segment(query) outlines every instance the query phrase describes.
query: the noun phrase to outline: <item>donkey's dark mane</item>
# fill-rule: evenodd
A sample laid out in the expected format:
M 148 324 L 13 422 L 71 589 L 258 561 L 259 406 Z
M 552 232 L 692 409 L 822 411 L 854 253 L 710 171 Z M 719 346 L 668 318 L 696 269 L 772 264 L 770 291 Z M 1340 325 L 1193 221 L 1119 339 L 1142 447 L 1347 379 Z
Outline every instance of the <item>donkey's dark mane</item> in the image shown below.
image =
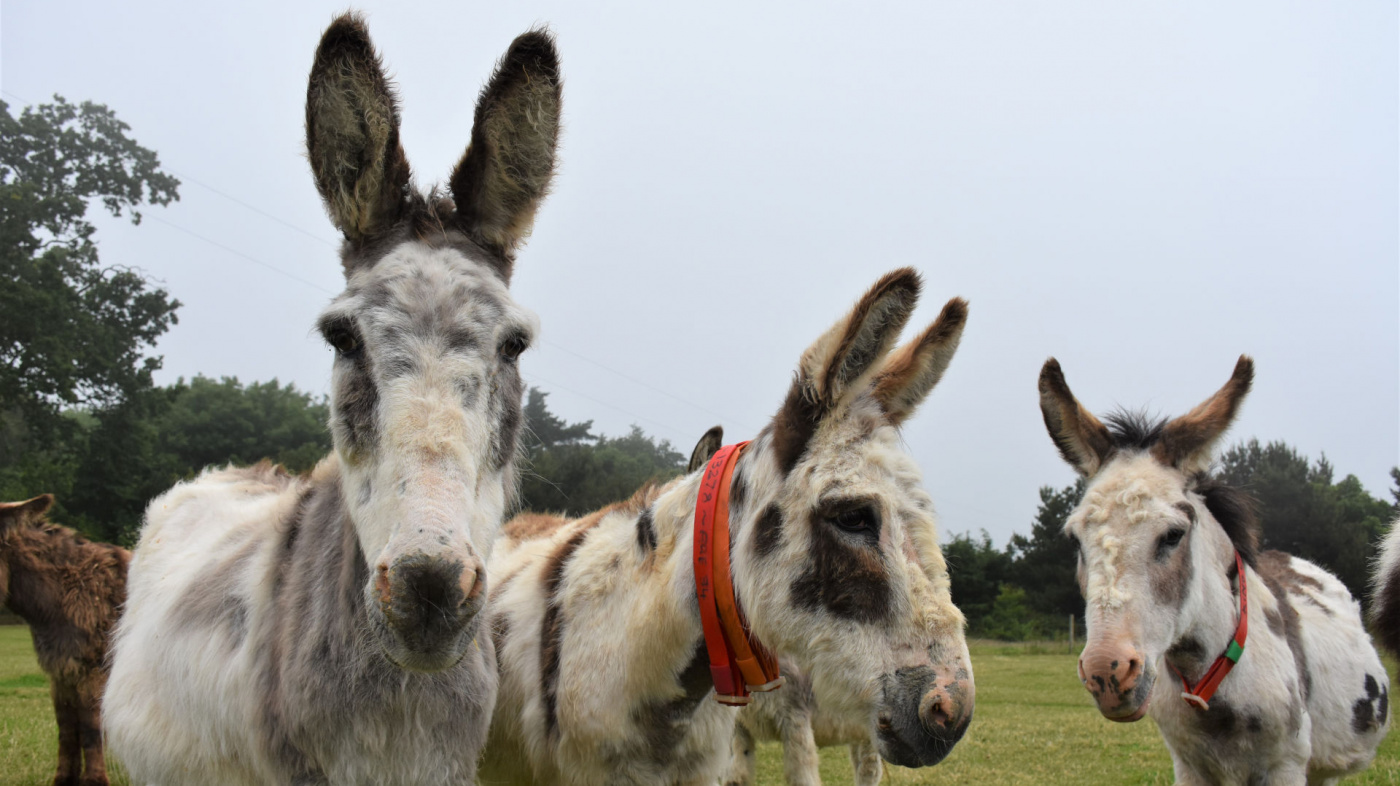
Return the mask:
M 1104 421 L 1108 428 L 1112 448 L 1119 450 L 1147 450 L 1159 441 L 1168 419 L 1164 417 L 1153 416 L 1144 411 L 1118 410 L 1106 416 Z
M 1202 473 L 1192 478 L 1193 490 L 1201 496 L 1208 510 L 1224 530 L 1245 563 L 1254 568 L 1259 548 L 1260 526 L 1256 512 L 1256 501 L 1250 493 L 1240 488 L 1229 485 L 1217 477 Z

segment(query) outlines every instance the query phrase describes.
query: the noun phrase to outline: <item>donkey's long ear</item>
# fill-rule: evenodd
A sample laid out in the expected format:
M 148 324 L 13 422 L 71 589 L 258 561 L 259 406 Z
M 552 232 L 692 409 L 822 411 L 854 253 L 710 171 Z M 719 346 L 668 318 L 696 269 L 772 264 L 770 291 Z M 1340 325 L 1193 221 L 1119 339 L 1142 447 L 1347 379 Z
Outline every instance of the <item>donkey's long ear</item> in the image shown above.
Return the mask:
M 687 465 L 686 474 L 692 473 L 704 467 L 718 450 L 723 446 L 723 430 L 721 426 L 717 425 L 708 430 L 702 437 L 694 448 Z
M 337 18 L 325 32 L 317 50 L 308 85 L 306 112 L 307 149 L 316 184 L 333 221 L 351 243 L 359 243 L 391 228 L 402 214 L 411 172 L 399 139 L 399 119 L 396 99 L 361 17 L 349 12 Z
M 0 532 L 12 525 L 17 524 L 27 519 L 32 519 L 42 515 L 50 509 L 54 502 L 54 496 L 50 494 L 44 494 L 24 501 L 0 503 Z
M 901 268 L 885 275 L 860 299 L 850 313 L 831 328 L 803 353 L 797 374 L 784 404 L 773 420 L 774 445 L 779 462 L 784 472 L 790 471 L 802 454 L 821 420 L 851 394 L 865 391 L 880 362 L 889 351 L 916 305 L 921 285 L 918 273 L 911 268 Z
M 1040 400 L 1043 418 L 1048 431 L 1064 459 L 1082 475 L 1089 477 L 1096 473 L 1113 449 L 1108 428 L 1079 403 L 1070 390 L 1057 360 L 1051 357 L 1044 365 L 1039 380 Z
M 1177 467 L 1190 475 L 1209 468 L 1215 445 L 1232 423 L 1243 400 L 1251 388 L 1253 377 L 1253 360 L 1245 355 L 1241 355 L 1230 379 L 1220 390 L 1188 413 L 1169 422 L 1163 429 L 1160 439 L 1152 448 L 1152 455 L 1163 463 Z
M 462 226 L 471 235 L 507 258 L 529 233 L 537 207 L 546 194 L 554 172 L 562 97 L 558 58 L 552 37 L 545 31 L 530 31 L 516 38 L 478 98 L 470 145 L 451 176 L 450 186 Z
M 898 425 L 908 418 L 940 380 L 958 347 L 968 314 L 968 303 L 961 298 L 954 298 L 946 303 L 937 319 L 916 339 L 893 352 L 882 365 L 874 381 L 874 394 L 883 406 L 892 423 Z

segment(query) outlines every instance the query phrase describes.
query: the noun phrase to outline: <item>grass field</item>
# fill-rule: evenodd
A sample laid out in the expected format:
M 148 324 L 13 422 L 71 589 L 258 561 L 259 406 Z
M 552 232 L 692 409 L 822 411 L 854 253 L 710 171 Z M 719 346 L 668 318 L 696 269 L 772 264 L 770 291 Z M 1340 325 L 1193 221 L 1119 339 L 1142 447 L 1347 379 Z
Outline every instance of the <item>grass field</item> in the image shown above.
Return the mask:
M 1043 646 L 974 642 L 972 649 L 977 689 L 976 716 L 967 736 L 944 763 L 932 769 L 914 770 L 887 767 L 886 784 L 1171 784 L 1171 763 L 1151 721 L 1127 725 L 1112 724 L 1099 716 L 1086 692 L 1076 683 L 1074 656 Z M 56 734 L 46 680 L 35 659 L 26 627 L 0 625 L 0 783 L 4 786 L 46 786 L 51 782 L 56 752 Z M 1400 784 L 1400 733 L 1386 740 L 1372 769 L 1348 784 Z M 827 784 L 849 783 L 852 774 L 845 749 L 823 750 L 822 775 Z M 760 749 L 760 784 L 782 784 L 781 755 L 775 744 Z M 118 773 L 114 783 L 127 783 Z

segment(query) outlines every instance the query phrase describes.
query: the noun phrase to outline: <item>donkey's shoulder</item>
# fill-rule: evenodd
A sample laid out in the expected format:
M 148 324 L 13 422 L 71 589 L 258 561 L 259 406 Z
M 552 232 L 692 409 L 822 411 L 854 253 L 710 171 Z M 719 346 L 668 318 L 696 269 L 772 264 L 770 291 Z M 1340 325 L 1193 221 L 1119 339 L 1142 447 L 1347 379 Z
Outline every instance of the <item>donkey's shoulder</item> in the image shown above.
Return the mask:
M 247 467 L 210 468 L 194 479 L 180 482 L 149 503 L 136 552 L 148 552 L 164 544 L 216 540 L 230 529 L 262 523 L 272 526 L 288 516 L 306 487 L 333 479 L 338 472 L 338 465 L 333 453 L 306 475 L 292 475 L 280 466 L 266 461 Z

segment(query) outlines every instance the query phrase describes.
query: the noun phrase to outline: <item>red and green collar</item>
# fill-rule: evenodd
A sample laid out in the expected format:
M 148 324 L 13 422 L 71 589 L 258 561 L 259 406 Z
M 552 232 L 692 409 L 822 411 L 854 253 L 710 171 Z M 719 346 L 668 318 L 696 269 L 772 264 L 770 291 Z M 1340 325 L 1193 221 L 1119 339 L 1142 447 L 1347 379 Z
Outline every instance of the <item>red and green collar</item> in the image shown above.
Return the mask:
M 1168 662 L 1167 666 L 1181 679 L 1183 687 L 1182 699 L 1201 710 L 1209 710 L 1209 702 L 1225 678 L 1238 662 L 1244 651 L 1248 630 L 1247 577 L 1241 555 L 1236 550 L 1235 557 L 1239 590 L 1239 602 L 1238 623 L 1232 639 L 1224 652 L 1214 662 L 1202 678 L 1194 687 L 1189 684 L 1185 676 Z

